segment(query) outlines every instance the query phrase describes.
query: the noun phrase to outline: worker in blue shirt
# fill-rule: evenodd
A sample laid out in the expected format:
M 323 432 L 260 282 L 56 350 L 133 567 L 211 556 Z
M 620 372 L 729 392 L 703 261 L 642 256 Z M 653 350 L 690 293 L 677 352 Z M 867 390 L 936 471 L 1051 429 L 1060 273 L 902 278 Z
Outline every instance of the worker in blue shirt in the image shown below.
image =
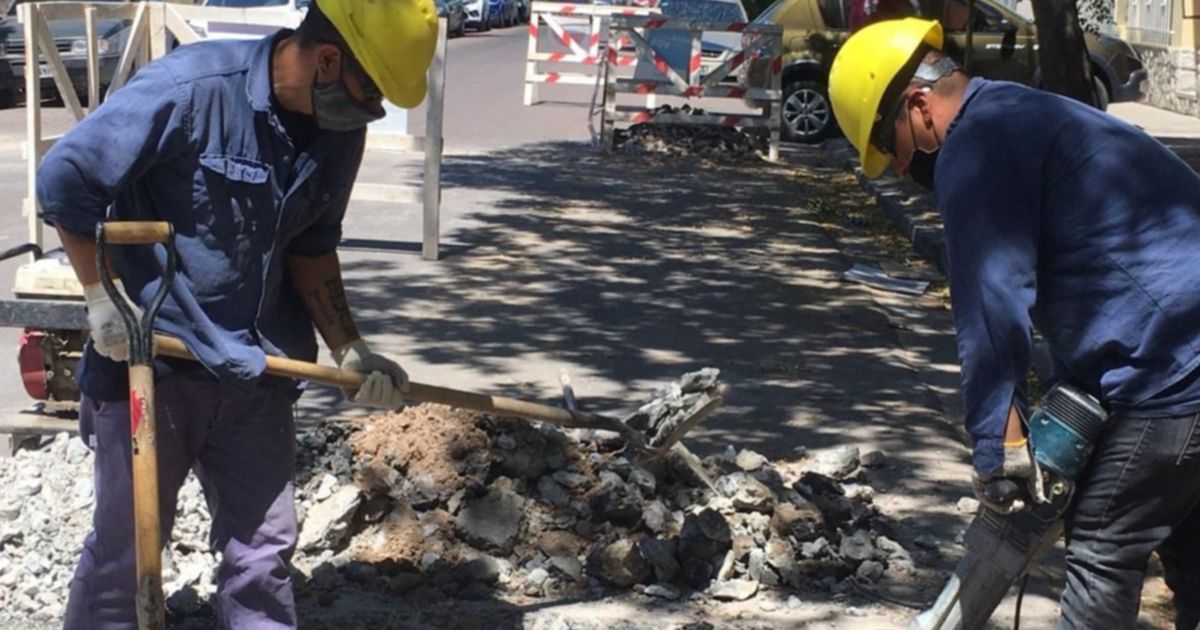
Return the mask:
M 408 377 L 395 362 L 373 352 L 358 334 L 343 286 L 337 252 L 342 220 L 363 152 L 366 124 L 383 116 L 382 99 L 410 108 L 424 100 L 426 73 L 437 36 L 437 15 L 432 0 L 317 0 L 296 31 L 282 31 L 258 41 L 216 41 L 185 46 L 150 64 L 54 145 L 37 172 L 37 195 L 44 221 L 56 228 L 86 294 L 91 337 L 81 368 L 81 433 L 95 449 L 96 515 L 70 590 L 65 628 L 95 630 L 135 628 L 135 560 L 126 366 L 128 345 L 122 321 L 98 280 L 94 235 L 96 224 L 107 219 L 169 221 L 174 227 L 181 270 L 155 328 L 182 339 L 203 365 L 160 360 L 157 365 L 158 452 L 163 540 L 169 540 L 177 493 L 190 468 L 197 472 L 213 515 L 212 543 L 222 555 L 216 603 L 223 628 L 295 628 L 297 618 L 288 574 L 298 528 L 293 499 L 294 442 L 292 407 L 299 384 L 263 375 L 266 354 L 315 360 L 314 324 L 340 367 L 370 374 L 364 386 L 346 396 L 361 405 L 395 409 L 401 402 Z M 143 305 L 160 284 L 158 255 L 146 248 L 116 248 L 110 265 L 127 295 Z
M 941 49 L 943 33 L 937 22 L 909 19 L 874 24 L 849 38 L 831 68 L 830 95 L 840 125 L 859 152 L 864 174 L 875 178 L 890 165 L 934 192 L 944 221 L 951 298 L 961 364 L 967 428 L 972 437 L 976 492 L 989 507 L 1003 512 L 1039 498 L 1034 468 L 1022 425 L 1026 417 L 1025 390 L 1034 327 L 1045 337 L 1063 378 L 1100 400 L 1112 418 L 1080 483 L 1066 523 L 1068 567 L 1060 628 L 1134 628 L 1150 553 L 1158 551 L 1175 598 L 1178 628 L 1194 630 L 1200 622 L 1200 280 L 1200 179 L 1182 160 L 1142 131 L 1081 103 L 1012 83 L 969 78 Z M 1016 482 L 1027 494 L 997 502 L 991 488 Z

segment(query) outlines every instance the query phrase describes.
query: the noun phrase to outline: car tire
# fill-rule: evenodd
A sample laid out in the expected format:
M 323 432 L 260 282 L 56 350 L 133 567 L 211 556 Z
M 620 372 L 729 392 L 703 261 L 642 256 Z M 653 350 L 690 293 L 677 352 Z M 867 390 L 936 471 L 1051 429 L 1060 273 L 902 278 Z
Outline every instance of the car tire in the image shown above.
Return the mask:
M 811 80 L 795 80 L 786 84 L 783 95 L 781 134 L 784 140 L 791 142 L 812 144 L 823 140 L 832 134 L 836 126 L 826 86 L 823 82 Z
M 1094 74 L 1096 70 L 1093 70 L 1093 80 L 1095 92 L 1096 106 L 1100 111 L 1106 111 L 1111 101 L 1111 98 L 1107 87 L 1103 80 Z

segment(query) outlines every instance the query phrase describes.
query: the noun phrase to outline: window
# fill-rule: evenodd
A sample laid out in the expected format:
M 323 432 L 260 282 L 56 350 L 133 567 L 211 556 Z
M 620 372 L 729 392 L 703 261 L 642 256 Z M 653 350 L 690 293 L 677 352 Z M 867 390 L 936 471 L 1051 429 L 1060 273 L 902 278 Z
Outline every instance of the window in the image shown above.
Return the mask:
M 1130 42 L 1136 43 L 1167 46 L 1171 44 L 1172 10 L 1174 0 L 1129 0 L 1127 11 L 1127 23 Z

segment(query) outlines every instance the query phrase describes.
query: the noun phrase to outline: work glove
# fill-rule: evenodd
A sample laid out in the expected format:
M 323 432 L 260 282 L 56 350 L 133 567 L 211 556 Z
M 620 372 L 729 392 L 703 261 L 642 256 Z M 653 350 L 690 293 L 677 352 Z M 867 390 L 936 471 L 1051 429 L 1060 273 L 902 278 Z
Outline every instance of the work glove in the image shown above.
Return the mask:
M 394 361 L 371 351 L 364 340 L 358 339 L 332 351 L 333 357 L 339 368 L 366 374 L 366 381 L 356 390 L 343 390 L 346 398 L 356 404 L 371 407 L 394 410 L 402 406 L 404 393 L 408 388 L 408 377 L 405 371 Z
M 975 494 L 982 504 L 994 511 L 1003 514 L 1015 513 L 1031 508 L 1035 504 L 1048 502 L 1044 489 L 1041 471 L 1034 458 L 1028 438 L 1024 438 L 1015 442 L 1003 442 L 1004 456 L 1002 466 L 989 474 L 982 475 L 975 471 L 973 478 Z
M 93 346 L 97 353 L 111 360 L 121 362 L 127 361 L 129 357 L 129 340 L 126 326 L 116 306 L 101 283 L 95 283 L 84 287 L 87 316 Z M 142 310 L 129 300 L 121 280 L 115 278 L 114 283 L 120 296 L 131 308 L 140 322 Z

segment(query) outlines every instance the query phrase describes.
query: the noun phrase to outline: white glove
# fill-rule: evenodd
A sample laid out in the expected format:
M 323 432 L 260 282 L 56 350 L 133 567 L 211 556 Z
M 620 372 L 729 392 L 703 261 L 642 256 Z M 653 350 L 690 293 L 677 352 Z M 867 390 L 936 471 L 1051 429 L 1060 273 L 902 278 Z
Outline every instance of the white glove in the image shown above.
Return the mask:
M 385 409 L 399 409 L 403 404 L 403 394 L 408 390 L 408 377 L 405 371 L 395 362 L 381 355 L 373 353 L 362 339 L 358 339 L 332 351 L 333 357 L 339 368 L 358 372 L 367 376 L 366 380 L 357 391 L 344 390 L 347 399 L 360 405 Z
M 1001 514 L 1008 514 L 1023 511 L 1031 508 L 1038 504 L 1050 502 L 1045 493 L 1041 470 L 1031 450 L 1032 446 L 1026 438 L 1016 442 L 1004 442 L 1004 459 L 1001 468 L 986 476 L 975 473 L 973 477 L 973 484 L 977 498 L 987 507 Z
M 127 361 L 129 357 L 129 342 L 127 330 L 119 311 L 101 283 L 87 285 L 84 290 L 90 334 L 95 350 L 101 355 L 112 360 L 120 362 Z M 119 293 L 131 307 L 139 321 L 143 312 L 128 298 L 121 280 L 117 279 L 113 281 Z

